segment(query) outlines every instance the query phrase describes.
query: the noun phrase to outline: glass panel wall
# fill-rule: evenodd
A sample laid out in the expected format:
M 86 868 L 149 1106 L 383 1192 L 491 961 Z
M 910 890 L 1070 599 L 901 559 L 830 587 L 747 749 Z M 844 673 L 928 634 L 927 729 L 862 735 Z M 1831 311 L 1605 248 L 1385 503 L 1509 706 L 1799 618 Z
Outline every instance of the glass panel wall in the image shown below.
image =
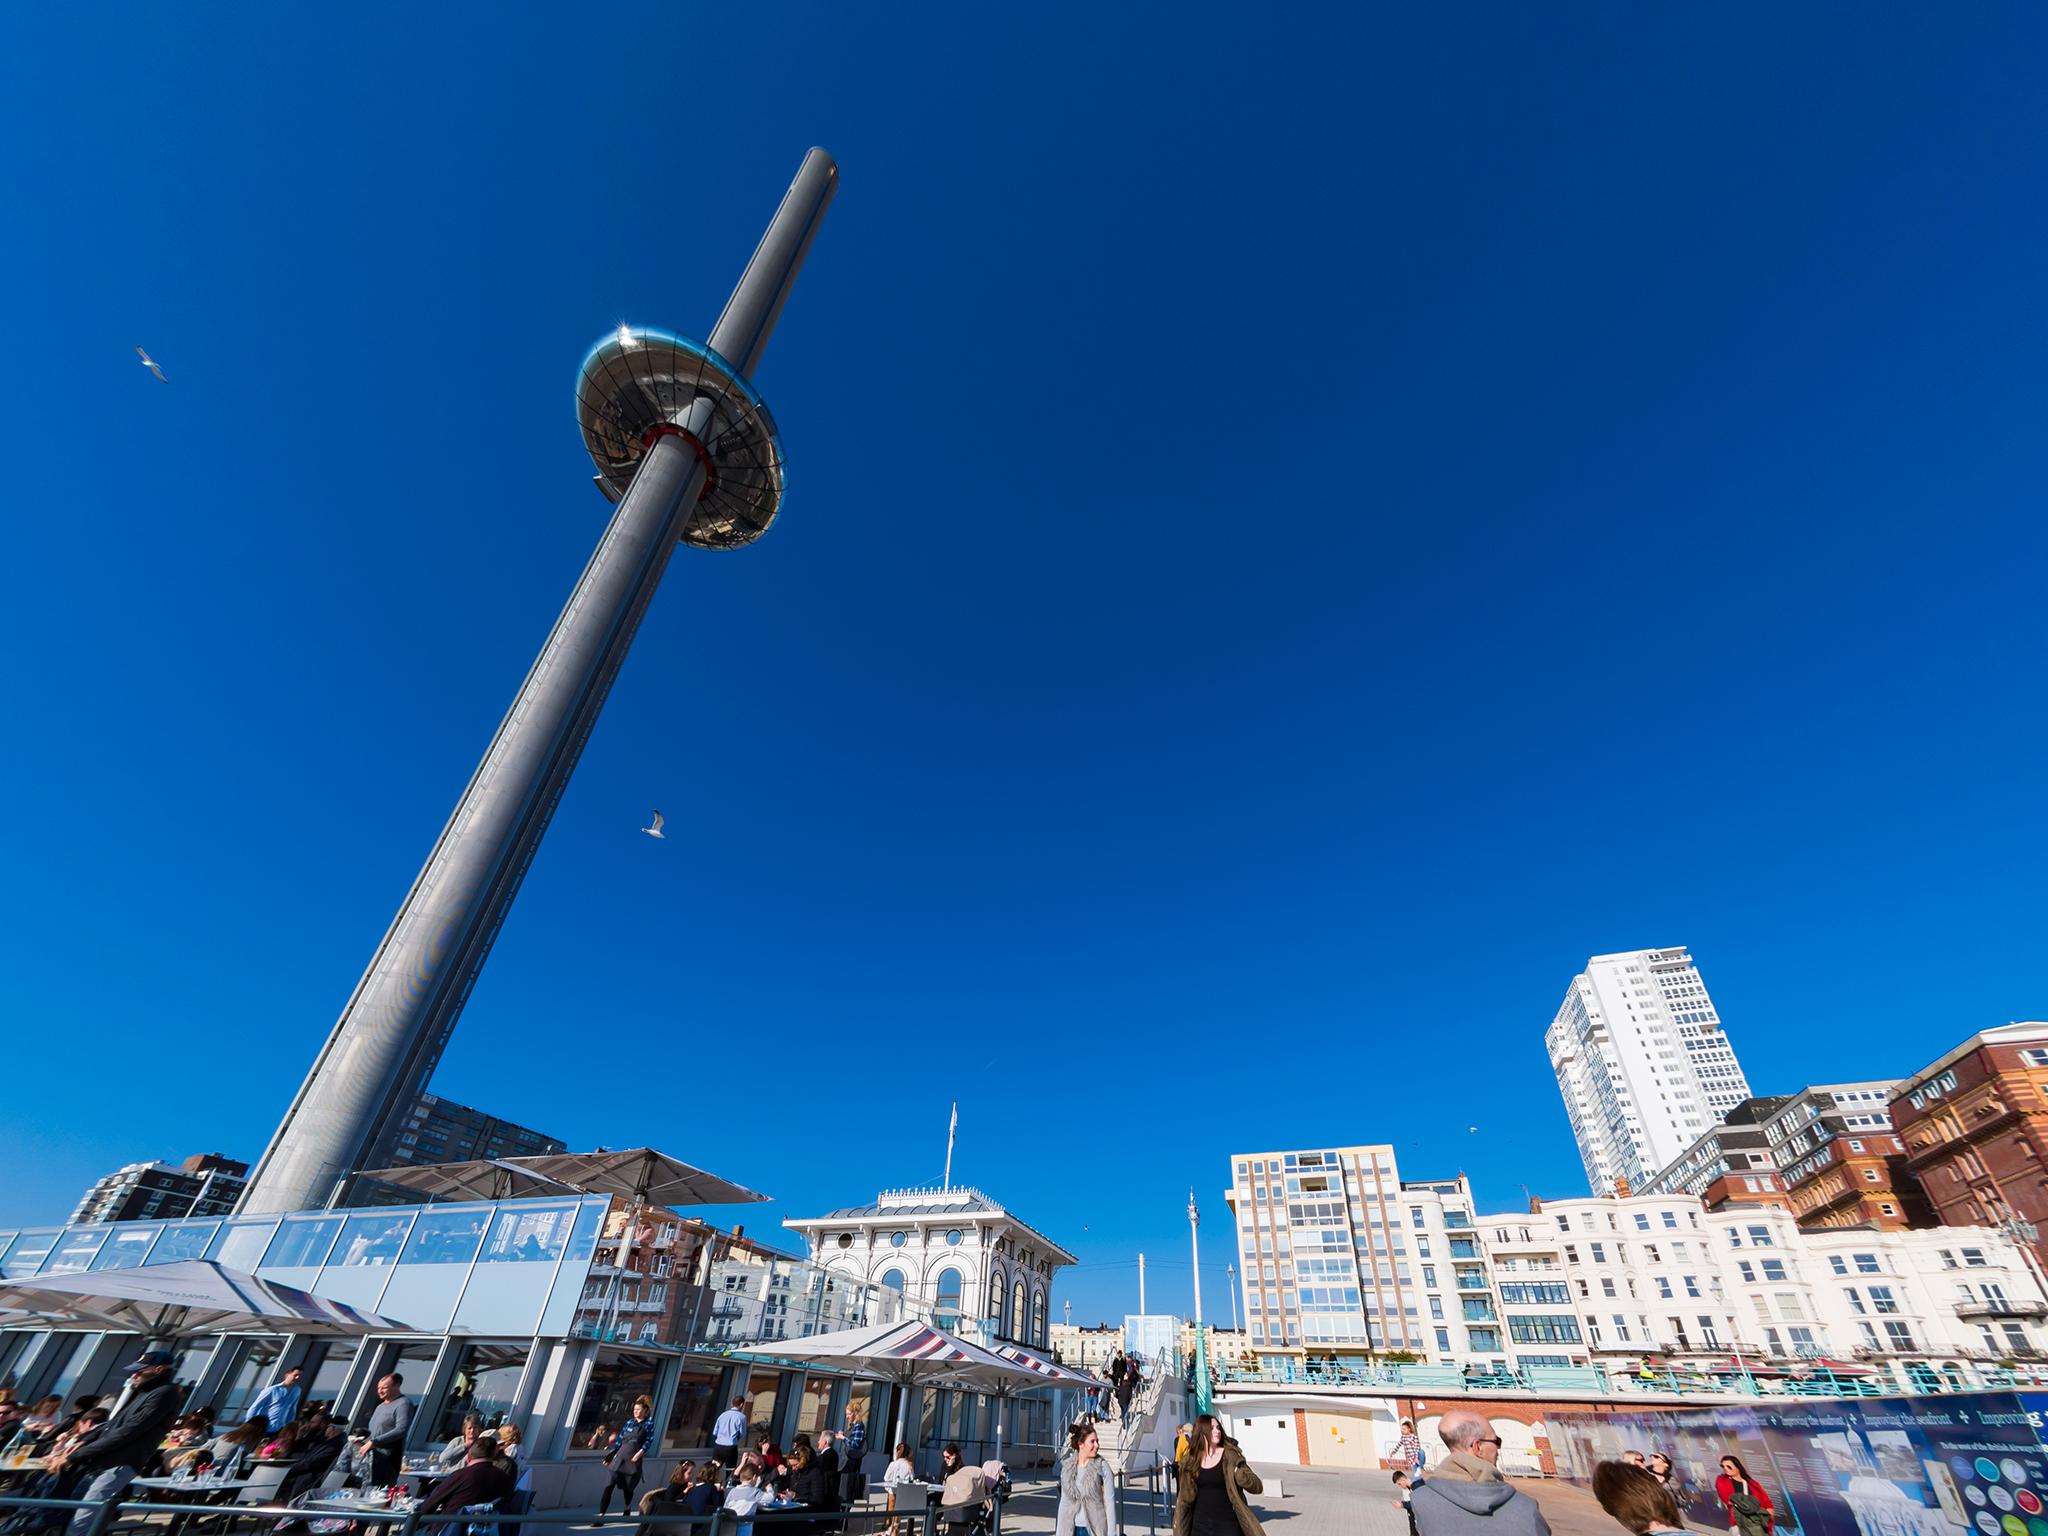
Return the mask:
M 325 1261 L 346 1218 L 338 1214 L 312 1217 L 294 1217 L 283 1222 L 261 1260 L 264 1271 L 291 1268 L 317 1268 Z
M 342 1267 L 387 1266 L 397 1262 L 412 1222 L 413 1213 L 409 1211 L 363 1213 L 348 1218 L 333 1249 L 328 1262 Z
M 156 1245 L 149 1251 L 148 1262 L 155 1265 L 202 1258 L 220 1224 L 216 1221 L 193 1221 L 173 1224 L 165 1229 Z
M 756 1370 L 749 1375 L 746 1389 L 749 1430 L 746 1446 L 751 1449 L 758 1434 L 765 1432 L 774 1421 L 781 1373 L 770 1370 Z
M 274 1365 L 281 1352 L 281 1341 L 274 1338 L 257 1338 L 244 1341 L 238 1358 L 215 1401 L 215 1415 L 220 1422 L 235 1424 L 242 1422 L 242 1410 L 272 1375 Z
M 46 1393 L 68 1400 L 102 1335 L 92 1333 L 59 1336 L 74 1341 L 59 1372 L 46 1389 Z
M 21 1232 L 14 1240 L 0 1264 L 0 1273 L 8 1279 L 33 1274 L 39 1270 L 55 1244 L 58 1234 L 55 1230 Z
M 576 1415 L 572 1448 L 602 1450 L 606 1441 L 630 1415 L 632 1401 L 639 1396 L 654 1397 L 662 1356 L 634 1353 L 620 1353 L 595 1362 Z
M 337 1340 L 314 1345 L 308 1364 L 307 1374 L 302 1383 L 304 1404 L 308 1406 L 317 1403 L 335 1404 L 357 1356 L 360 1344 L 354 1340 Z
M 567 1245 L 577 1208 L 574 1203 L 518 1202 L 498 1210 L 479 1257 L 480 1263 L 552 1262 L 560 1258 Z
M 714 1403 L 713 1396 L 720 1374 L 716 1371 L 685 1369 L 679 1375 L 671 1414 L 663 1436 L 662 1449 L 666 1452 L 680 1452 L 708 1448 L 711 1443 L 711 1426 L 722 1407 Z
M 273 1216 L 247 1221 L 225 1223 L 208 1245 L 205 1257 L 233 1269 L 254 1272 L 278 1225 L 278 1218 Z
M 97 1254 L 107 1235 L 107 1228 L 70 1228 L 60 1238 L 41 1272 L 45 1274 L 85 1270 Z
M 805 1377 L 798 1414 L 797 1431 L 812 1436 L 814 1444 L 817 1433 L 822 1429 L 834 1427 L 830 1415 L 831 1400 L 837 1378 L 812 1374 Z
M 90 1266 L 94 1270 L 140 1266 L 144 1263 L 147 1253 L 161 1230 L 157 1225 L 138 1227 L 119 1227 L 115 1229 Z
M 516 1343 L 471 1344 L 463 1347 L 435 1432 L 428 1441 L 429 1449 L 458 1437 L 466 1414 L 478 1413 L 486 1430 L 501 1424 L 513 1407 L 516 1392 L 529 1355 L 529 1346 L 524 1341 Z

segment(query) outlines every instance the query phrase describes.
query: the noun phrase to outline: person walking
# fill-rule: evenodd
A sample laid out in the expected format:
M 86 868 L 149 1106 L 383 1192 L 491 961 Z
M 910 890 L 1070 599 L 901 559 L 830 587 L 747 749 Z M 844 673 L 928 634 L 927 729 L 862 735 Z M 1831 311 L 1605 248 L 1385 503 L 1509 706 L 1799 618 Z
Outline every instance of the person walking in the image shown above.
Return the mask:
M 1196 1418 L 1190 1450 L 1180 1464 L 1172 1524 L 1172 1536 L 1263 1536 L 1263 1528 L 1246 1501 L 1246 1495 L 1263 1492 L 1263 1483 L 1213 1415 L 1201 1414 Z
M 611 1473 L 601 1493 L 599 1514 L 607 1514 L 612 1493 L 616 1488 L 621 1494 L 622 1509 L 628 1513 L 633 1512 L 638 1486 L 643 1477 L 645 1456 L 652 1447 L 653 1429 L 649 1417 L 652 1407 L 652 1400 L 644 1395 L 635 1398 L 631 1406 L 631 1415 L 622 1425 L 603 1461 Z
M 1720 1472 L 1715 1481 L 1715 1492 L 1728 1516 L 1729 1530 L 1744 1536 L 1769 1536 L 1774 1523 L 1774 1508 L 1770 1496 L 1763 1486 L 1751 1477 L 1740 1457 L 1730 1454 L 1720 1458 Z
M 263 1418 L 269 1430 L 274 1433 L 297 1419 L 302 1395 L 300 1385 L 303 1373 L 301 1367 L 293 1366 L 284 1371 L 278 1379 L 262 1391 L 248 1406 L 245 1416 Z
M 1648 1459 L 1648 1471 L 1657 1479 L 1660 1484 L 1668 1488 L 1673 1487 L 1673 1468 L 1669 1457 L 1661 1452 L 1653 1452 Z
M 1395 1466 L 1408 1472 L 1411 1478 L 1423 1469 L 1424 1453 L 1412 1419 L 1404 1416 L 1400 1421 L 1401 1432 L 1394 1445 L 1393 1460 Z
M 735 1396 L 726 1410 L 718 1416 L 713 1427 L 712 1440 L 715 1459 L 729 1470 L 738 1464 L 741 1445 L 747 1430 L 746 1397 Z
M 1118 1420 L 1120 1426 L 1128 1416 L 1131 1401 L 1137 1385 L 1137 1370 L 1135 1361 L 1125 1361 L 1124 1368 L 1117 1377 L 1114 1390 Z
M 368 1419 L 368 1432 L 371 1450 L 371 1482 L 373 1486 L 389 1486 L 398 1480 L 413 1413 L 413 1404 L 402 1393 L 402 1375 L 391 1373 L 379 1379 L 376 1385 L 378 1403 Z
M 71 1536 L 85 1536 L 99 1521 L 98 1503 L 117 1499 L 154 1455 L 163 1436 L 178 1415 L 182 1393 L 171 1378 L 176 1358 L 169 1350 L 146 1350 L 128 1368 L 125 1388 L 106 1422 L 82 1437 L 67 1456 L 46 1462 L 45 1472 L 58 1473 L 67 1469 L 88 1479 L 79 1497 L 91 1503 L 75 1512 L 70 1523 Z
M 1070 1429 L 1068 1453 L 1060 1462 L 1059 1491 L 1055 1536 L 1118 1536 L 1116 1500 L 1111 1473 L 1100 1453 L 1099 1437 L 1093 1426 L 1084 1424 Z
M 1550 1536 L 1550 1529 L 1534 1499 L 1510 1486 L 1496 1468 L 1501 1442 L 1486 1418 L 1471 1409 L 1455 1408 L 1443 1414 L 1438 1432 L 1449 1453 L 1411 1492 L 1411 1504 L 1419 1536 Z
M 1591 1486 L 1595 1496 L 1605 1511 L 1636 1536 L 1655 1536 L 1659 1533 L 1683 1532 L 1682 1514 L 1671 1491 L 1650 1472 L 1625 1462 L 1605 1461 L 1596 1466 Z

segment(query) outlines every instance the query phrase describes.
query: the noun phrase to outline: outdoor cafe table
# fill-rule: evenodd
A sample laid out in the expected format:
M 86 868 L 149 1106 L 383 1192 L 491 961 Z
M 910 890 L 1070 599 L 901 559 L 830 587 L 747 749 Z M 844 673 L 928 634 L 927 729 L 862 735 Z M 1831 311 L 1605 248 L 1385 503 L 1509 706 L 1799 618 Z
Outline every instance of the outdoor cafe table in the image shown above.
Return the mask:
M 131 1482 L 130 1487 L 153 1493 L 168 1492 L 174 1496 L 166 1502 L 197 1504 L 231 1504 L 234 1495 L 256 1485 L 257 1480 L 249 1478 L 217 1479 L 196 1475 L 183 1478 L 173 1476 L 137 1478 Z M 171 1531 L 181 1530 L 188 1521 L 199 1517 L 180 1514 L 173 1516 L 167 1529 Z

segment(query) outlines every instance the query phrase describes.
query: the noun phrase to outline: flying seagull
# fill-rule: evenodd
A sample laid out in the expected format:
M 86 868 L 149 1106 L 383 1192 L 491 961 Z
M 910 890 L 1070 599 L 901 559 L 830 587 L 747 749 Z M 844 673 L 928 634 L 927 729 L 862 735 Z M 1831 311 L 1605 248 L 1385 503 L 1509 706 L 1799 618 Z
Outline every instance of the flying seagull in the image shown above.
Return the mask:
M 661 812 L 657 809 L 653 814 L 652 825 L 641 829 L 645 834 L 658 839 L 665 839 L 665 834 L 662 830 L 665 824 L 665 820 Z
M 135 349 L 143 365 L 151 371 L 159 380 L 168 383 L 167 379 L 160 367 L 150 356 L 143 347 L 137 345 Z

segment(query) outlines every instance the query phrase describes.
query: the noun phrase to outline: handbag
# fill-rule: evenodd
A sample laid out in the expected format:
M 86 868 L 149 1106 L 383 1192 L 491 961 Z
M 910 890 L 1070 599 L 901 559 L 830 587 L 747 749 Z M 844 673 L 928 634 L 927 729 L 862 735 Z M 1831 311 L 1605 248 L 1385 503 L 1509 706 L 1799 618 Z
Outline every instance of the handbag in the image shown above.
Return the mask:
M 1772 1517 L 1745 1483 L 1732 1490 L 1729 1506 L 1744 1536 L 1768 1536 L 1772 1526 Z

